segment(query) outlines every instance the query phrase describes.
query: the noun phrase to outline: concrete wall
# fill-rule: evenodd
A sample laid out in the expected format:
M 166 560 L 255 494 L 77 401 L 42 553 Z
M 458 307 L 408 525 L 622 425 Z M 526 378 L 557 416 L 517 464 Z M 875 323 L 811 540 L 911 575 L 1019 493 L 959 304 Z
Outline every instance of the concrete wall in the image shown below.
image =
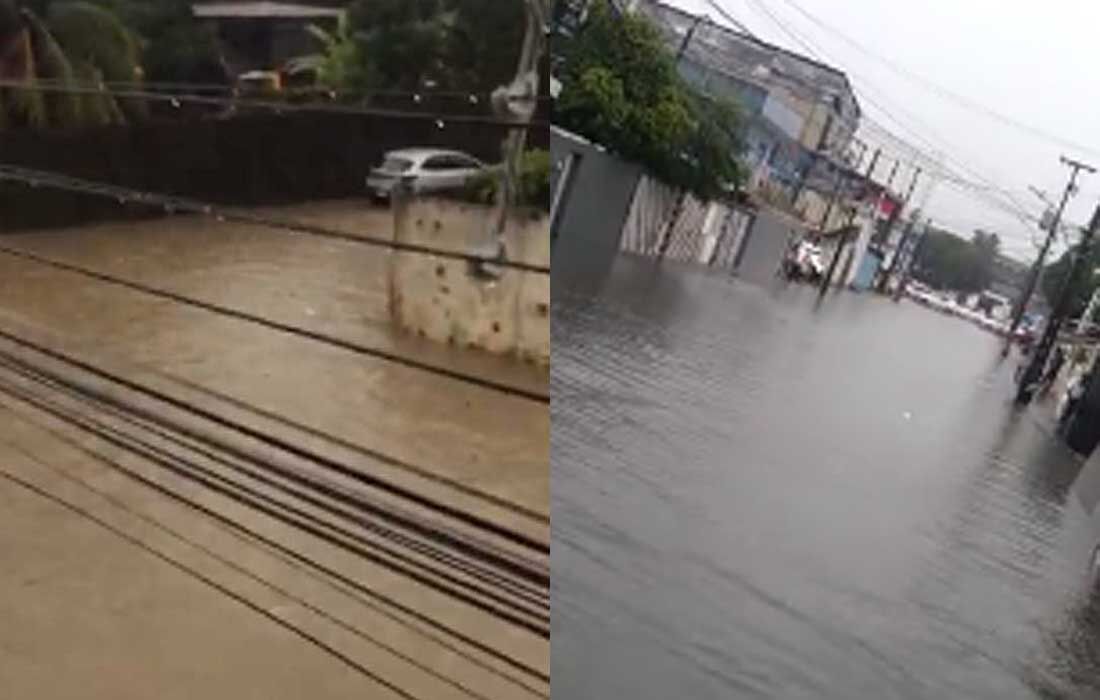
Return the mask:
M 786 249 L 787 243 L 792 232 L 803 233 L 804 227 L 796 220 L 768 210 L 760 210 L 744 242 L 736 273 L 739 278 L 757 284 L 768 284 L 773 281 Z
M 626 162 L 581 138 L 558 129 L 551 129 L 551 156 L 556 168 L 572 157 L 571 181 L 554 214 L 553 283 L 567 285 L 599 283 L 605 278 L 619 249 L 620 237 L 641 172 L 641 167 Z
M 549 309 L 551 280 L 548 274 L 504 268 L 498 279 L 488 279 L 472 275 L 468 262 L 417 253 L 393 252 L 390 268 L 390 307 L 392 320 L 404 330 L 438 342 L 515 356 L 548 367 L 550 359 Z M 440 250 L 467 252 L 475 249 L 491 229 L 493 209 L 440 198 L 399 198 L 395 203 L 395 240 Z M 543 266 L 550 263 L 549 220 L 541 213 L 520 212 L 509 218 L 505 240 L 507 259 Z

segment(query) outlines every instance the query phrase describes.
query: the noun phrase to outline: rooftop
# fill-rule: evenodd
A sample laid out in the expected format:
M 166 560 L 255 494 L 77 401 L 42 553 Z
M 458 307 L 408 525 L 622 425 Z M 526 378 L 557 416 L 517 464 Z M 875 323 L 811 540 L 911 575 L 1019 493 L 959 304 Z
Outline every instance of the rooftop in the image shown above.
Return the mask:
M 192 5 L 192 11 L 195 17 L 202 19 L 236 19 L 245 18 L 268 19 L 311 19 L 340 18 L 346 13 L 343 8 L 284 2 L 269 0 L 255 0 L 251 1 L 196 3 Z
M 804 66 L 827 74 L 838 82 L 851 97 L 857 118 L 863 113 L 851 83 L 846 73 L 826 63 L 774 44 L 765 41 L 747 32 L 734 29 L 711 21 L 705 25 L 710 29 L 716 30 L 724 37 L 753 47 L 764 52 L 794 60 Z M 689 26 L 696 21 L 699 17 L 680 8 L 669 5 L 659 0 L 647 0 L 639 5 L 650 18 L 658 20 L 673 17 Z M 654 17 L 653 9 L 666 17 L 663 18 Z M 665 22 L 665 29 L 669 28 Z

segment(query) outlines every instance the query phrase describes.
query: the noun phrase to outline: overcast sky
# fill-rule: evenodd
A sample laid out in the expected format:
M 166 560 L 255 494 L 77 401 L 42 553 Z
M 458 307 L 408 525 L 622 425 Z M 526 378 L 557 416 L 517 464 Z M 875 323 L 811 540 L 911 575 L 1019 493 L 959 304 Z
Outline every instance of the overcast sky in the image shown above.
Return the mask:
M 853 83 L 868 123 L 863 137 L 891 148 L 892 155 L 905 155 L 905 146 L 890 143 L 873 124 L 878 124 L 932 156 L 933 146 L 945 155 L 944 166 L 973 182 L 980 177 L 1012 192 L 1016 200 L 1037 216 L 1045 207 L 1027 188 L 1034 185 L 1056 200 L 1070 172 L 1058 162 L 1061 154 L 1100 165 L 1100 3 L 1077 0 L 1049 0 L 1039 3 L 986 0 L 925 0 L 903 3 L 878 0 L 713 0 L 760 38 L 804 54 L 810 53 L 763 11 L 770 11 L 787 29 L 816 50 L 817 57 L 846 72 Z M 935 222 L 968 236 L 976 227 L 999 232 L 1009 253 L 1030 260 L 1036 252 L 1030 241 L 1040 236 L 1035 226 L 1026 224 L 952 185 L 940 182 L 928 195 L 925 211 Z M 1034 129 L 1083 147 L 1078 149 L 1008 125 L 976 109 L 965 107 L 889 67 L 874 56 L 884 57 L 940 87 Z M 1100 176 L 1084 175 L 1080 191 L 1067 208 L 1069 222 L 1084 225 L 1100 200 Z M 708 0 L 665 0 L 692 12 L 726 24 Z M 796 7 L 869 50 L 870 55 L 801 13 Z M 895 182 L 908 183 L 908 173 Z

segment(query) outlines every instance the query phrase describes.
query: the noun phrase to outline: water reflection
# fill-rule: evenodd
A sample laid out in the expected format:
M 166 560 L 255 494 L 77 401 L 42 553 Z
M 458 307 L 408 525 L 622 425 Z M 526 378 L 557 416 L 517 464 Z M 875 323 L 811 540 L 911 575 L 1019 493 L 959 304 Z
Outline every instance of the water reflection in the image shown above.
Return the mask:
M 846 294 L 831 296 L 815 311 L 816 290 L 798 286 L 762 289 L 669 266 L 655 278 L 651 265 L 622 260 L 600 299 L 555 295 L 552 431 L 555 692 L 565 698 L 896 697 L 1037 698 L 1036 669 L 1057 677 L 1048 636 L 1076 641 L 1088 626 L 1066 627 L 1082 571 L 1079 553 L 1066 545 L 1083 521 L 1070 492 L 1082 464 L 1044 432 L 1033 417 L 1011 405 L 1011 366 L 999 362 L 997 341 L 968 325 L 908 304 Z M 1089 691 L 1067 672 L 1064 692 Z M 656 298 L 666 287 L 675 294 L 666 304 Z M 1087 668 L 1088 645 L 1075 669 Z

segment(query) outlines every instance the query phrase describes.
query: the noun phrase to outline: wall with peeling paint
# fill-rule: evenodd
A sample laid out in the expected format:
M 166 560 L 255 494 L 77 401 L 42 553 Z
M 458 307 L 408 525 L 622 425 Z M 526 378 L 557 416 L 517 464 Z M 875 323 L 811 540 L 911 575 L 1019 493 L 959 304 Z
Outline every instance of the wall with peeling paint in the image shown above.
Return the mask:
M 548 367 L 550 356 L 549 308 L 551 281 L 547 274 L 504 268 L 498 280 L 472 276 L 468 262 L 429 255 L 394 251 L 390 267 L 390 306 L 392 319 L 400 328 L 441 343 L 509 355 Z M 394 240 L 437 249 L 464 253 L 472 251 L 491 228 L 492 209 L 444 198 L 407 198 L 394 202 Z M 546 213 L 518 212 L 509 218 L 505 239 L 507 259 L 543 266 L 550 265 L 550 226 Z

